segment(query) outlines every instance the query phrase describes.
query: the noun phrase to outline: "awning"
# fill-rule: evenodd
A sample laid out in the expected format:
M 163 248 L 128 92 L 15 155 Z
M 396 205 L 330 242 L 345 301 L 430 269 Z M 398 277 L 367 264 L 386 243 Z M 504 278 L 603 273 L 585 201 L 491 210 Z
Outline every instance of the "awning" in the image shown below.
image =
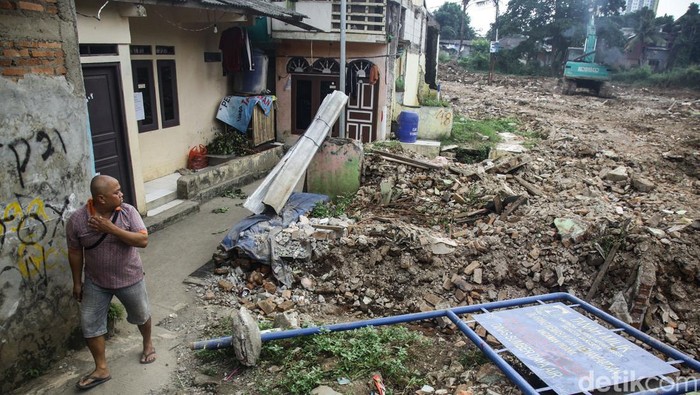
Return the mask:
M 241 14 L 248 14 L 258 16 L 264 16 L 279 20 L 309 31 L 318 32 L 321 30 L 302 21 L 308 16 L 270 3 L 264 0 L 115 0 L 118 2 L 122 2 L 138 4 L 176 7 L 224 11 Z

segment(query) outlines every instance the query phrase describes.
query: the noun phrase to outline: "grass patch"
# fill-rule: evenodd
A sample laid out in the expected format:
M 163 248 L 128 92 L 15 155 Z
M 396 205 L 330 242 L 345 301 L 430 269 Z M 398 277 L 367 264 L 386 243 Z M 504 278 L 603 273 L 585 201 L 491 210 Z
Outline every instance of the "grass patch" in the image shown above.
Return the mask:
M 233 199 L 247 199 L 248 196 L 244 193 L 243 193 L 241 188 L 229 188 L 225 190 L 220 194 L 221 197 L 225 197 Z
M 402 146 L 400 142 L 396 140 L 384 140 L 365 144 L 365 151 L 378 150 L 385 150 L 391 152 L 401 151 L 403 150 Z
M 320 218 L 339 217 L 346 213 L 349 206 L 353 202 L 354 195 L 347 195 L 343 196 L 337 196 L 336 199 L 329 202 L 320 202 L 315 205 L 309 216 L 312 218 Z
M 509 118 L 478 120 L 469 119 L 461 117 L 454 122 L 450 137 L 443 142 L 443 144 L 452 144 L 469 145 L 473 147 L 477 147 L 485 145 L 490 147 L 500 141 L 499 132 L 507 132 L 516 133 L 518 122 Z
M 461 356 L 459 360 L 460 364 L 467 369 L 474 369 L 489 362 L 489 360 L 484 353 L 477 349 L 471 348 Z
M 386 385 L 400 393 L 399 389 L 412 385 L 419 379 L 419 372 L 413 371 L 409 366 L 409 362 L 414 361 L 420 353 L 420 346 L 429 342 L 417 332 L 413 332 L 401 326 L 391 326 L 381 328 L 367 327 L 351 331 L 329 333 L 264 343 L 260 362 L 283 367 L 283 376 L 275 383 L 270 383 L 269 393 L 307 394 L 324 381 L 332 381 L 339 377 L 347 377 L 354 381 L 366 379 L 376 372 L 380 372 Z M 321 368 L 322 362 L 326 368 Z
M 523 144 L 524 147 L 530 149 L 537 145 L 540 141 L 546 139 L 548 136 L 544 133 L 539 131 L 525 130 L 519 130 L 514 133 L 525 138 L 525 142 Z
M 613 73 L 612 78 L 614 81 L 626 83 L 638 86 L 669 87 L 684 88 L 700 89 L 700 66 L 695 65 L 683 68 L 677 68 L 661 73 L 654 73 L 649 66 L 640 67 L 621 72 Z
M 449 107 L 449 102 L 439 99 L 437 92 L 431 91 L 423 95 L 419 95 L 419 102 L 422 106 L 431 107 Z

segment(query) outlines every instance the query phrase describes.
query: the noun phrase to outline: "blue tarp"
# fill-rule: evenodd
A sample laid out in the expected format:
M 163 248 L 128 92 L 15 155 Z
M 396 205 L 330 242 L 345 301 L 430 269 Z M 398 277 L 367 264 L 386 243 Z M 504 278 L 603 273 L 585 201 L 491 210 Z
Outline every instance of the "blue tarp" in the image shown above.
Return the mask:
M 253 112 L 255 106 L 259 105 L 266 116 L 269 114 L 276 96 L 268 96 L 260 95 L 258 96 L 227 96 L 221 102 L 217 112 L 216 118 L 238 130 L 239 132 L 244 133 L 247 131 Z
M 229 231 L 220 244 L 226 252 L 236 248 L 252 259 L 267 264 L 271 265 L 277 279 L 287 286 L 292 286 L 291 274 L 282 261 L 272 257 L 269 237 L 272 229 L 282 229 L 297 221 L 299 217 L 312 210 L 317 203 L 330 201 L 327 195 L 293 192 L 279 214 L 275 214 L 273 209 L 261 214 L 252 215 L 236 223 Z

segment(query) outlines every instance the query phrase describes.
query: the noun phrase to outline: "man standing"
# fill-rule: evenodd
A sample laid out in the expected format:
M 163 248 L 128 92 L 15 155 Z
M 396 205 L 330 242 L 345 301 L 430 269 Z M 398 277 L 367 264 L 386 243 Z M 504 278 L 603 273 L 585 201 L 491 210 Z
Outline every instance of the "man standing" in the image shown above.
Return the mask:
M 108 309 L 113 296 L 117 296 L 127 311 L 127 321 L 138 326 L 143 338 L 143 347 L 140 363 L 146 364 L 156 361 L 156 354 L 151 337 L 151 319 L 142 263 L 137 248 L 145 248 L 148 243 L 148 236 L 144 223 L 136 209 L 123 201 L 123 196 L 118 180 L 103 174 L 93 177 L 90 186 L 92 197 L 85 205 L 72 214 L 67 223 L 67 239 L 73 282 L 73 296 L 80 304 L 82 332 L 95 363 L 95 369 L 75 384 L 78 389 L 85 390 L 103 383 L 111 378 L 105 355 L 105 338 Z

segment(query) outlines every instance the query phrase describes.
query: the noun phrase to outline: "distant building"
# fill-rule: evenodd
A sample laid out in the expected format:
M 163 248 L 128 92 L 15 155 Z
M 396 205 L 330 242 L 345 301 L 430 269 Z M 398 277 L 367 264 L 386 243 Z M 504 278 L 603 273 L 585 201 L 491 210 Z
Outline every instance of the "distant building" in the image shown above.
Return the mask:
M 660 0 L 626 0 L 626 8 L 625 12 L 630 13 L 638 11 L 645 7 L 651 10 L 656 14 Z

